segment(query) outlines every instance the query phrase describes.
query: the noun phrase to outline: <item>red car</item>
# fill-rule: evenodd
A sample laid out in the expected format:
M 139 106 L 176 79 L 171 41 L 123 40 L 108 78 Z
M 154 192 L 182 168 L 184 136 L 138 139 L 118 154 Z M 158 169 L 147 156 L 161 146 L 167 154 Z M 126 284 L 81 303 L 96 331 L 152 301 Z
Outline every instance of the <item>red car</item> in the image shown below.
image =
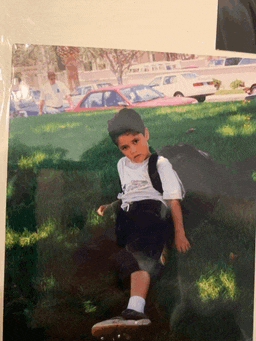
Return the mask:
M 80 112 L 91 111 L 106 110 L 119 109 L 120 107 L 137 108 L 150 107 L 173 106 L 178 106 L 190 104 L 198 102 L 194 98 L 178 97 L 166 97 L 158 91 L 153 89 L 149 86 L 145 85 L 123 85 L 121 86 L 115 86 L 103 88 L 92 91 L 84 96 L 82 100 L 76 105 L 74 109 L 69 108 L 65 111 L 72 112 Z

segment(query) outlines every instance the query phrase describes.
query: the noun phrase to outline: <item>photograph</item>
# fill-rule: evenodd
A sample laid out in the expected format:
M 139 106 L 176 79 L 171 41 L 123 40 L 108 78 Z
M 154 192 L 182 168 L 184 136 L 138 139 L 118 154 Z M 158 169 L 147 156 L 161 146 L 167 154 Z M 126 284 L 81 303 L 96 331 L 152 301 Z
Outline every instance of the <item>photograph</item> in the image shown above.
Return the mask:
M 255 104 L 255 1 L 202 0 L 158 3 L 123 0 L 118 3 L 114 0 L 95 2 L 88 0 L 60 0 L 39 2 L 7 0 L 3 2 L 0 43 L 0 261 L 0 340 L 157 340 L 185 341 L 192 340 L 253 340 L 255 268 Z
M 18 340 L 21 335 L 28 340 L 121 340 L 190 341 L 217 340 L 248 341 L 253 339 L 256 186 L 255 57 L 210 55 L 123 49 L 115 48 L 14 43 L 12 47 L 11 86 L 10 91 L 7 176 L 3 340 Z

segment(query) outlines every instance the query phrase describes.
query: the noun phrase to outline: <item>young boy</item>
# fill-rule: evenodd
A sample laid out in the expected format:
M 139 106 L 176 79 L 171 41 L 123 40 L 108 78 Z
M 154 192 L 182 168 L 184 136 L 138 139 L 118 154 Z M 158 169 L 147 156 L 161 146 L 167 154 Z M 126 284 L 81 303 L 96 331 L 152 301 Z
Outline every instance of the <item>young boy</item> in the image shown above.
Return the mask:
M 126 320 L 138 320 L 147 318 L 144 312 L 145 302 L 150 283 L 150 278 L 159 262 L 163 259 L 167 235 L 171 235 L 171 231 L 166 230 L 174 228 L 174 239 L 176 247 L 179 252 L 185 252 L 190 249 L 190 244 L 185 234 L 181 208 L 179 200 L 183 198 L 182 186 L 178 177 L 168 160 L 162 156 L 158 157 L 157 168 L 162 182 L 163 194 L 154 189 L 148 173 L 148 162 L 151 154 L 149 148 L 149 132 L 138 113 L 132 109 L 124 108 L 109 121 L 108 128 L 109 134 L 113 141 L 124 155 L 119 161 L 117 165 L 123 192 L 118 195 L 118 200 L 110 204 L 99 206 L 98 215 L 103 216 L 108 209 L 121 201 L 121 207 L 116 224 L 116 233 L 119 244 L 123 246 L 136 261 L 131 274 L 131 284 L 130 297 L 127 308 L 121 313 L 120 318 Z M 170 209 L 173 222 L 165 219 L 168 207 Z

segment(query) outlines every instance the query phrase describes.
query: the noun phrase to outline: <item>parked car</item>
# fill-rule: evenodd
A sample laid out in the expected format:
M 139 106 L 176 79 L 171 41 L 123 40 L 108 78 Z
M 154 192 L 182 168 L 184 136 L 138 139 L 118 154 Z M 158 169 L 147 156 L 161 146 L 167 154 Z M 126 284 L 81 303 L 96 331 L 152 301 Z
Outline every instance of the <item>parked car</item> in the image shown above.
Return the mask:
M 218 59 L 213 59 L 208 62 L 207 66 L 209 67 L 224 66 L 225 64 L 225 58 L 222 58 Z
M 39 105 L 40 91 L 38 90 L 34 90 L 30 89 L 28 94 L 25 98 L 21 98 L 18 93 L 18 91 L 12 91 L 10 97 L 10 117 L 20 117 L 37 116 L 39 111 Z
M 83 97 L 88 93 L 93 90 L 99 89 L 105 87 L 113 86 L 113 84 L 109 82 L 104 82 L 102 83 L 90 84 L 82 86 L 78 86 L 71 94 L 73 105 L 76 106 Z M 69 104 L 67 100 L 64 100 L 64 107 L 65 109 L 69 107 Z
M 84 97 L 77 105 L 74 109 L 67 109 L 67 111 L 72 112 L 81 112 L 90 111 L 105 110 L 120 109 L 121 107 L 136 108 L 150 107 L 167 106 L 178 106 L 190 104 L 198 102 L 195 99 L 183 97 L 181 98 L 172 98 L 168 97 L 146 85 L 139 85 L 122 85 L 113 87 L 109 87 L 96 90 L 93 91 L 84 96 Z
M 41 91 L 39 90 L 31 90 L 30 92 L 32 97 L 33 97 L 37 104 L 39 104 L 40 97 Z
M 256 58 L 242 58 L 240 62 L 239 61 L 238 65 L 247 65 L 256 64 Z
M 233 58 L 224 58 L 214 59 L 210 60 L 207 66 L 210 67 L 224 66 L 241 65 L 247 65 L 256 64 L 256 58 L 242 58 L 237 57 Z
M 230 66 L 234 65 L 238 65 L 242 59 L 243 58 L 235 57 L 231 57 L 229 58 L 219 58 L 210 60 L 207 66 L 210 67 Z
M 181 97 L 183 96 L 195 98 L 199 102 L 205 101 L 206 96 L 210 95 L 215 94 L 216 90 L 213 79 L 208 76 L 200 76 L 196 73 L 192 72 L 182 72 L 178 73 L 174 73 L 166 74 L 159 76 L 155 77 L 148 85 L 163 93 L 167 96 Z
M 131 74 L 143 74 L 147 73 L 154 72 L 173 70 L 181 68 L 180 61 L 178 60 L 174 61 L 164 61 L 143 63 L 132 65 L 129 69 L 128 73 Z

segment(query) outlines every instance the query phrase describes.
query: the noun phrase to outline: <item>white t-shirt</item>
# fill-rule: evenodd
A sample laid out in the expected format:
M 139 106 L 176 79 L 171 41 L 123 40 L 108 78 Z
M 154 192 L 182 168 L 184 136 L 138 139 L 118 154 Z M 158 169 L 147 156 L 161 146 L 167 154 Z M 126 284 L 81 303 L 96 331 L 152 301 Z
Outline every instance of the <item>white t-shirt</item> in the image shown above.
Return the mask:
M 45 106 L 48 106 L 56 108 L 61 107 L 63 104 L 63 98 L 67 96 L 70 93 L 68 89 L 65 84 L 59 81 L 56 81 L 55 84 L 51 85 L 50 83 L 46 83 L 43 87 L 41 91 L 40 100 L 44 100 L 45 102 Z
M 166 205 L 165 200 L 176 199 L 183 199 L 185 192 L 184 188 L 177 174 L 173 169 L 171 164 L 168 159 L 161 156 L 158 157 L 157 166 L 158 171 L 162 184 L 163 190 L 163 194 L 160 194 L 153 186 L 148 173 L 148 164 L 149 158 L 141 163 L 133 163 L 126 157 L 121 158 L 118 163 L 117 166 L 123 192 L 118 194 L 118 199 L 122 199 L 122 209 L 126 208 L 131 202 L 150 199 L 162 201 Z
M 17 101 L 18 100 L 28 100 L 32 99 L 31 96 L 30 92 L 29 87 L 24 81 L 21 81 L 19 85 L 18 91 L 15 93 Z

